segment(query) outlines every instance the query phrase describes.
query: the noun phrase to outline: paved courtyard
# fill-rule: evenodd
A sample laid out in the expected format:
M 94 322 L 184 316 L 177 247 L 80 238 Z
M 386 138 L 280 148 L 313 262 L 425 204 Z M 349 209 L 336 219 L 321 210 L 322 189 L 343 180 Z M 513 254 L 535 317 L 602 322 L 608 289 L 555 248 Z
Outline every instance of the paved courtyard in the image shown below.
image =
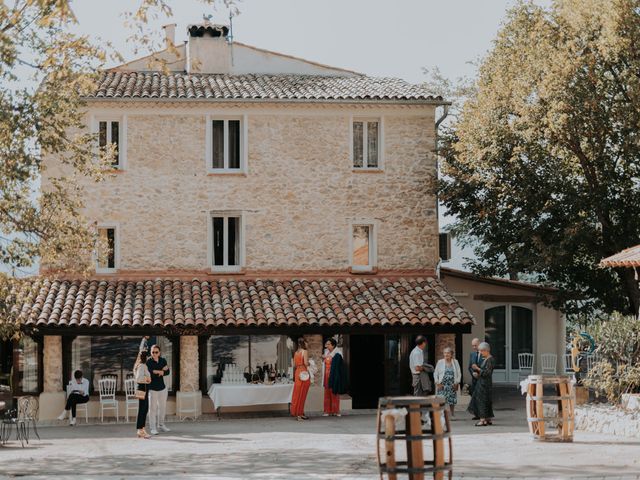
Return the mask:
M 138 478 L 150 476 L 233 479 L 378 479 L 375 452 L 375 414 L 365 413 L 337 418 L 314 417 L 309 422 L 297 422 L 285 417 L 240 418 L 169 424 L 173 432 L 146 440 L 135 439 L 133 425 L 116 424 L 69 427 L 41 427 L 41 441 L 35 440 L 23 450 L 15 441 L 0 450 L 0 478 L 19 476 L 30 478 L 46 476 L 89 478 Z M 578 432 L 572 444 L 539 443 L 532 441 L 527 432 L 522 402 L 514 397 L 496 404 L 498 418 L 494 427 L 478 429 L 463 411 L 453 423 L 454 437 L 454 478 L 640 478 L 640 440 Z

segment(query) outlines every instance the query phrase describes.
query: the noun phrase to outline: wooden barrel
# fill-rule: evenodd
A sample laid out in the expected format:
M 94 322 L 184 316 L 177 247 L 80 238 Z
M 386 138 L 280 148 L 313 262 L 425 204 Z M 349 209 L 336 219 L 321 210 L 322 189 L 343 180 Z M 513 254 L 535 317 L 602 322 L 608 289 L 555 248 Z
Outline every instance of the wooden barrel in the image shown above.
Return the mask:
M 569 375 L 550 376 L 546 375 L 532 375 L 528 377 L 529 384 L 527 389 L 526 408 L 529 429 L 535 440 L 544 441 L 572 442 L 575 423 L 574 413 L 575 401 L 574 389 Z M 552 390 L 551 394 L 545 394 L 545 385 L 548 391 Z M 549 406 L 548 411 L 545 415 L 545 405 Z
M 438 396 L 427 397 L 388 397 L 380 398 L 377 416 L 377 454 L 380 477 L 395 480 L 400 477 L 415 480 L 422 480 L 429 477 L 439 480 L 452 477 L 452 447 L 449 409 L 444 399 Z

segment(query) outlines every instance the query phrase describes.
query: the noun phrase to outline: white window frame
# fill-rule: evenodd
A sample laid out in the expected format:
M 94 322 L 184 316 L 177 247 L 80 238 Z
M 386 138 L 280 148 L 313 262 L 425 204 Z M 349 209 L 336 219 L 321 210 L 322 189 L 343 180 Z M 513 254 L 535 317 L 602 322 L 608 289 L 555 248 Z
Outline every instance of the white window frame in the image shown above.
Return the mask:
M 355 171 L 384 171 L 384 117 L 356 117 L 350 117 L 350 129 L 349 133 L 350 155 L 351 168 Z M 368 167 L 368 129 L 366 125 L 368 122 L 378 122 L 378 165 L 374 167 Z M 363 122 L 365 125 L 363 125 L 363 167 L 356 167 L 354 164 L 354 140 L 353 135 L 355 122 Z
M 208 235 L 208 263 L 212 272 L 223 272 L 230 273 L 239 272 L 244 268 L 245 262 L 245 223 L 246 217 L 242 211 L 211 211 L 207 217 Z M 214 265 L 213 226 L 213 217 L 223 217 L 223 237 L 226 243 L 228 227 L 228 218 L 233 217 L 239 218 L 240 223 L 239 265 L 228 265 L 228 249 L 226 245 L 223 247 L 224 265 Z
M 378 223 L 376 220 L 368 219 L 358 219 L 349 222 L 348 241 L 350 269 L 354 272 L 373 272 L 377 267 L 377 241 Z M 354 265 L 353 250 L 353 229 L 357 226 L 369 226 L 369 265 L 365 266 L 361 265 Z
M 119 134 L 118 157 L 118 166 L 111 166 L 115 170 L 126 170 L 127 152 L 127 115 L 93 115 L 91 122 L 91 130 L 93 134 L 99 135 L 99 126 L 100 122 L 119 122 Z M 111 132 L 110 128 L 107 128 L 107 142 L 109 143 L 111 139 Z
M 244 174 L 248 173 L 248 122 L 247 115 L 218 115 L 210 114 L 206 116 L 205 143 L 205 161 L 207 173 L 214 174 Z M 228 120 L 240 120 L 240 168 L 229 168 L 228 129 Z M 212 121 L 219 120 L 224 121 L 224 147 L 223 151 L 224 159 L 224 168 L 213 168 L 212 128 Z
M 98 223 L 96 226 L 96 232 L 99 238 L 99 229 L 114 229 L 114 268 L 100 267 L 98 263 L 98 258 L 97 251 L 94 251 L 96 273 L 105 274 L 115 273 L 118 271 L 120 264 L 120 227 L 118 222 L 111 222 L 107 223 Z

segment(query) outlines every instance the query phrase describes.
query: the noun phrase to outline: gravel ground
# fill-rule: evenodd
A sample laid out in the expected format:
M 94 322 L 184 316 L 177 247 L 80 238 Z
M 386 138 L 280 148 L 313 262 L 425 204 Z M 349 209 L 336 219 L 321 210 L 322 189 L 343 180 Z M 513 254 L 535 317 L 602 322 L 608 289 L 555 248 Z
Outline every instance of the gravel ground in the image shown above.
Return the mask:
M 139 478 L 162 476 L 167 478 L 270 479 L 378 479 L 375 452 L 375 415 L 370 412 L 336 418 L 314 417 L 307 422 L 297 422 L 286 417 L 239 418 L 169 424 L 173 431 L 147 440 L 134 439 L 135 426 L 120 424 L 40 427 L 41 440 L 33 440 L 24 450 L 14 440 L 0 450 L 0 478 L 44 478 L 48 477 L 100 479 Z M 510 396 L 496 403 L 496 421 L 493 427 L 475 428 L 469 415 L 461 411 L 453 423 L 454 478 L 552 478 L 556 479 L 577 478 L 640 478 L 640 440 L 601 434 L 577 432 L 574 442 L 565 444 L 535 442 L 528 435 L 522 398 Z

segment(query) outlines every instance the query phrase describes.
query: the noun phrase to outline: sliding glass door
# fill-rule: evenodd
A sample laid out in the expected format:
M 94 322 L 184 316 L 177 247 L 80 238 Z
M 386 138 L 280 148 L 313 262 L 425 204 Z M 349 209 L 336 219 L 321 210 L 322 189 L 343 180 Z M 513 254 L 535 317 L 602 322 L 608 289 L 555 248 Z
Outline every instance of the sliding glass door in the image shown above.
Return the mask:
M 518 353 L 533 353 L 534 338 L 533 310 L 527 307 L 516 305 L 500 305 L 485 309 L 485 341 L 491 345 L 491 350 L 496 362 L 493 378 L 495 382 L 514 383 L 518 381 Z

